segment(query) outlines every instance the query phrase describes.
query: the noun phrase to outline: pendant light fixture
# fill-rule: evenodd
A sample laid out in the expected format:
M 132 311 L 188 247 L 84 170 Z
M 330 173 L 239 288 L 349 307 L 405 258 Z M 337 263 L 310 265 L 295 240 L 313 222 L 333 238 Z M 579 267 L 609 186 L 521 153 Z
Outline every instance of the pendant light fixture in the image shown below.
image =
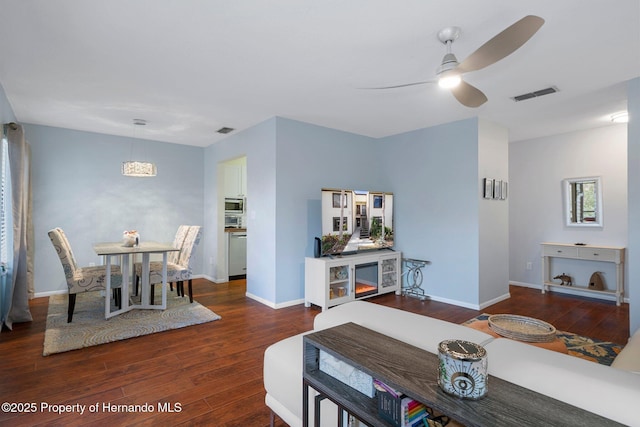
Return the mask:
M 123 162 L 122 167 L 122 173 L 124 176 L 137 177 L 152 177 L 157 175 L 157 169 L 155 164 L 151 162 L 146 162 L 130 160 Z M 134 129 L 134 139 L 135 137 L 135 130 L 137 126 L 144 126 L 147 124 L 146 120 L 140 119 L 133 119 Z

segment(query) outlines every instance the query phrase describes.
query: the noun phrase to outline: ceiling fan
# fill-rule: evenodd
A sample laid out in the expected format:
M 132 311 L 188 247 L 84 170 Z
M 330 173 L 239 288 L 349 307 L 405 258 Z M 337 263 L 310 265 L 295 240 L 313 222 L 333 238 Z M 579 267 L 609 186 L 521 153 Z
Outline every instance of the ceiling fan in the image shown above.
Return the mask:
M 439 85 L 450 90 L 456 99 L 463 105 L 473 108 L 478 107 L 486 102 L 487 98 L 483 92 L 462 79 L 462 74 L 482 69 L 508 56 L 527 42 L 539 29 L 546 22 L 542 18 L 532 15 L 528 15 L 513 24 L 492 38 L 461 62 L 458 62 L 456 57 L 451 51 L 451 45 L 459 36 L 461 31 L 460 27 L 447 27 L 438 32 L 438 39 L 446 46 L 447 52 L 436 72 Z M 435 80 L 430 80 L 391 86 L 372 88 L 374 89 L 390 89 L 430 83 Z

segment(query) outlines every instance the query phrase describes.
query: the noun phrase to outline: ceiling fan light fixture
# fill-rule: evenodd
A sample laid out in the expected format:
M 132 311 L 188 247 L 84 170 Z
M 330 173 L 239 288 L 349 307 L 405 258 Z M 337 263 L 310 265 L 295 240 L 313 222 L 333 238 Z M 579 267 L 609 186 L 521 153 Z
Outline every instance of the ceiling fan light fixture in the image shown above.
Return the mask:
M 452 40 L 450 39 L 445 42 L 448 51 L 443 58 L 441 65 L 437 68 L 436 73 L 438 76 L 438 83 L 441 88 L 450 89 L 459 85 L 461 81 L 461 74 L 456 69 L 459 64 L 455 55 L 450 52 Z
M 611 115 L 611 121 L 615 123 L 628 123 L 629 119 L 629 116 L 627 111 L 622 111 L 624 112 L 619 112 Z
M 439 31 L 437 35 L 438 40 L 446 46 L 446 53 L 436 71 L 436 76 L 440 87 L 449 89 L 454 98 L 461 104 L 470 108 L 476 108 L 488 101 L 487 96 L 480 90 L 461 78 L 462 74 L 483 69 L 501 60 L 520 48 L 537 32 L 544 23 L 544 19 L 533 15 L 528 15 L 513 24 L 494 36 L 459 63 L 452 51 L 452 44 L 461 35 L 461 29 L 457 27 L 446 27 Z M 400 88 L 434 82 L 433 80 L 373 88 L 371 89 L 387 89 Z M 533 94 L 538 97 L 543 94 Z
M 454 71 L 449 71 L 442 73 L 439 77 L 438 81 L 438 85 L 442 88 L 449 89 L 456 87 L 461 83 L 461 78 L 460 74 Z

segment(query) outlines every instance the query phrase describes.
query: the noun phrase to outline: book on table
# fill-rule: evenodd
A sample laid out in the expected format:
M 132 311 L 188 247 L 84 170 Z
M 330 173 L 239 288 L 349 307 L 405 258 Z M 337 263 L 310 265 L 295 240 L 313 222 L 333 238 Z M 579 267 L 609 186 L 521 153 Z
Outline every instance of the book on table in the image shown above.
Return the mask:
M 380 417 L 393 424 L 397 427 L 409 427 L 424 426 L 429 425 L 425 422 L 429 417 L 429 413 L 425 405 L 397 391 L 380 381 L 374 380 L 378 402 L 378 412 Z

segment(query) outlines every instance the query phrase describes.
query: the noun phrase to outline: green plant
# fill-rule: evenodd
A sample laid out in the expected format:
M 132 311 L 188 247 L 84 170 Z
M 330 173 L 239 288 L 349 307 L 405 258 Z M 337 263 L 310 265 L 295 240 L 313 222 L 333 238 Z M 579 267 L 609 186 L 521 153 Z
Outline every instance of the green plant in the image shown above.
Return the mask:
M 390 227 L 386 227 L 385 225 L 385 239 L 387 239 L 388 240 L 393 238 L 393 231 Z
M 370 236 L 374 239 L 378 238 L 381 236 L 382 230 L 381 223 L 379 219 L 378 218 L 374 218 L 373 217 L 372 222 L 370 229 Z
M 322 253 L 338 253 L 342 251 L 351 238 L 351 234 L 343 233 L 341 240 L 337 234 L 328 234 L 322 236 Z

